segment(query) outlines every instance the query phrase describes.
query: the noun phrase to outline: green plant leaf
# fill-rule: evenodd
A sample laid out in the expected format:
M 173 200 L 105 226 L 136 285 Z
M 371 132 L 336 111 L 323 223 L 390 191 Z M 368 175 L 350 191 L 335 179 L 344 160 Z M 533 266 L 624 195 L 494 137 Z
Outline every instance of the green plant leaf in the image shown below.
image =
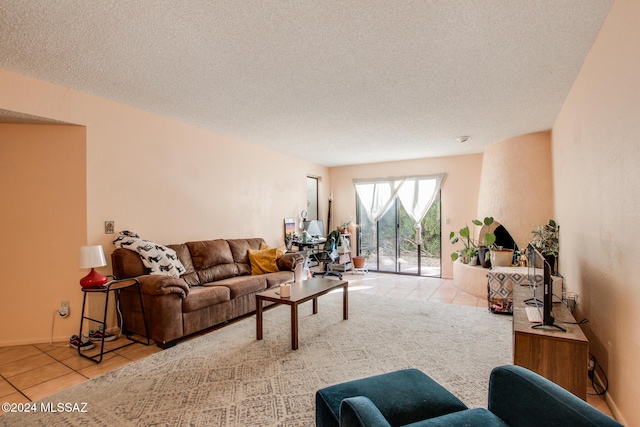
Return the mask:
M 456 261 L 457 260 L 459 256 L 458 252 L 455 252 L 451 254 L 451 257 L 452 261 Z
M 482 226 L 483 224 L 482 222 L 476 219 L 475 219 L 472 221 L 474 225 L 478 226 Z
M 490 247 L 495 243 L 496 239 L 496 237 L 494 233 L 486 233 L 484 237 L 486 245 L 486 246 Z
M 466 226 L 459 231 L 460 236 L 465 238 L 469 238 L 470 234 L 470 232 L 468 226 Z
M 492 217 L 485 217 L 484 220 L 484 224 L 488 226 L 489 226 L 494 222 L 494 218 Z
M 477 249 L 473 247 L 468 247 L 470 248 L 466 248 L 461 251 L 463 258 L 464 258 L 468 261 L 467 262 L 474 258 L 476 255 L 477 257 Z

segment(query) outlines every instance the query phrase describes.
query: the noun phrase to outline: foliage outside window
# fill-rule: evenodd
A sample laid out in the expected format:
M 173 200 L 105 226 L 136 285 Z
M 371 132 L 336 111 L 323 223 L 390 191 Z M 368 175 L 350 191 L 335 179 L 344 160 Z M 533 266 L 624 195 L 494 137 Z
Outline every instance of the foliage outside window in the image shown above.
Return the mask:
M 440 221 L 441 203 L 439 191 L 433 203 L 421 223 L 422 244 L 420 248 L 420 257 L 424 260 L 432 259 L 440 263 L 441 253 L 441 226 Z M 400 257 L 407 259 L 417 256 L 417 243 L 415 239 L 415 230 L 412 220 L 400 202 L 398 210 L 400 228 L 398 231 L 400 251 Z M 366 257 L 371 264 L 377 264 L 376 232 L 371 222 L 365 214 L 359 214 L 359 223 L 361 236 L 359 254 Z M 390 246 L 390 242 L 394 242 L 396 237 L 395 230 L 395 225 L 382 223 L 379 227 L 381 247 L 381 252 L 389 252 L 395 250 Z M 385 221 L 384 216 L 381 221 Z

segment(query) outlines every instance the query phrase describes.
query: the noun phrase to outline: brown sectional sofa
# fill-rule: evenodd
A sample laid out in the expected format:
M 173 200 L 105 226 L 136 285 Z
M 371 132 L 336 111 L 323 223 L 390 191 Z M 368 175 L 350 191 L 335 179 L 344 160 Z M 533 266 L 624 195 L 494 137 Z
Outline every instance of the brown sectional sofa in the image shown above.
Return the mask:
M 187 271 L 179 277 L 150 275 L 136 252 L 118 247 L 112 254 L 113 273 L 118 279 L 135 278 L 139 280 L 149 337 L 162 349 L 176 345 L 177 339 L 255 311 L 255 294 L 284 283 L 301 281 L 304 257 L 297 253 L 287 253 L 277 260 L 278 272 L 252 275 L 248 251 L 259 249 L 264 240 L 260 238 L 249 239 L 213 240 L 191 242 L 167 246 L 175 251 Z M 142 313 L 135 288 L 128 288 L 121 291 L 121 310 L 126 321 L 126 330 L 143 336 L 145 331 Z

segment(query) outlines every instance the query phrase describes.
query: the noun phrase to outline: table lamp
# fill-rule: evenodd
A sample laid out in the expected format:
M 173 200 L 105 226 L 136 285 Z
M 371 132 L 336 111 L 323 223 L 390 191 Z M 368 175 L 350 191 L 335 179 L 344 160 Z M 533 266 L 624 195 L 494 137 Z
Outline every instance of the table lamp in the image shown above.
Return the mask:
M 106 261 L 103 250 L 102 245 L 97 245 L 93 246 L 82 246 L 80 249 L 80 268 L 91 268 L 89 274 L 81 279 L 80 282 L 81 287 L 86 288 L 92 288 L 104 285 L 108 280 L 107 276 L 99 273 L 94 270 L 95 267 L 99 267 L 106 266 Z

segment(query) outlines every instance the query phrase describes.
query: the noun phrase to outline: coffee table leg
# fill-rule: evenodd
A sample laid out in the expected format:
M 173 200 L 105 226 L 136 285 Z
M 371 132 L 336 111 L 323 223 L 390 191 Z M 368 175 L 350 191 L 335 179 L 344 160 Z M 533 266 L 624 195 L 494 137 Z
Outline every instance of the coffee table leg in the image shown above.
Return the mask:
M 317 314 L 318 310 L 318 303 L 317 298 L 315 298 L 311 301 L 313 301 L 313 314 Z
M 348 285 L 343 287 L 343 319 L 348 319 Z
M 291 304 L 291 325 L 292 345 L 292 349 L 297 351 L 298 347 L 298 304 Z
M 256 320 L 257 330 L 257 340 L 262 340 L 263 338 L 263 304 L 261 299 L 257 297 L 256 298 L 256 314 L 257 322 Z

